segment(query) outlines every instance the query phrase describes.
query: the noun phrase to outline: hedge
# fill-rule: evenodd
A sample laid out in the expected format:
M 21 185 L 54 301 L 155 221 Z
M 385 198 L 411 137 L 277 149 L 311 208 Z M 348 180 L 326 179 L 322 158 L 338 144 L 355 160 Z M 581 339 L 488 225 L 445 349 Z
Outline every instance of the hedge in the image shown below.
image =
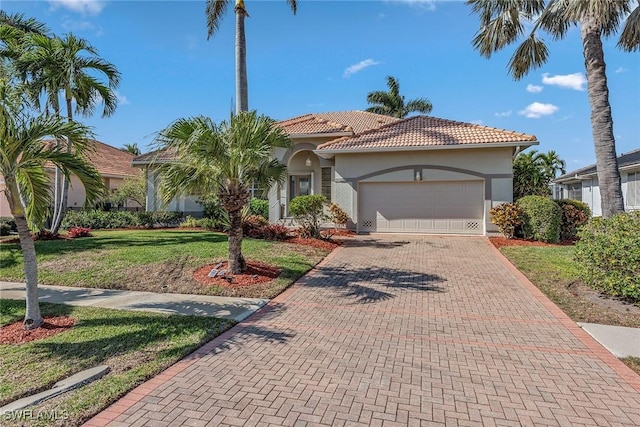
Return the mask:
M 517 200 L 516 204 L 523 210 L 523 222 L 522 226 L 524 237 L 545 242 L 554 243 L 559 242 L 562 217 L 562 210 L 557 203 L 547 197 L 541 196 L 526 196 Z

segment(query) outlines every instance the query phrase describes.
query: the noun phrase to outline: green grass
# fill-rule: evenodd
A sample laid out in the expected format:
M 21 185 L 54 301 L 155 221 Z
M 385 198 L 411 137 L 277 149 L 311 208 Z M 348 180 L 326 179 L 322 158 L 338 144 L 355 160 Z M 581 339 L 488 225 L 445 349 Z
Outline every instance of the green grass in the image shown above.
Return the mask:
M 133 388 L 161 371 L 232 326 L 233 322 L 208 317 L 182 316 L 70 306 L 42 303 L 43 315 L 66 315 L 77 319 L 76 325 L 69 330 L 51 337 L 18 345 L 0 345 L 0 406 L 17 399 L 49 388 L 56 382 L 84 369 L 103 364 L 111 366 L 111 372 L 100 380 L 39 405 L 34 413 L 45 413 L 55 411 L 62 417 L 69 417 L 58 421 L 60 425 L 79 425 Z M 24 315 L 24 301 L 0 300 L 0 326 L 22 319 Z M 30 425 L 50 425 L 56 422 L 25 420 Z
M 203 265 L 225 260 L 228 255 L 227 237 L 223 234 L 203 231 L 177 230 L 125 230 L 121 231 L 94 231 L 95 237 L 70 240 L 42 241 L 35 242 L 39 271 L 39 280 L 41 284 L 164 292 L 188 293 L 233 296 L 272 298 L 311 268 L 326 255 L 326 251 L 279 242 L 250 239 L 243 239 L 243 254 L 247 260 L 256 260 L 280 267 L 282 271 L 281 277 L 265 286 L 243 289 L 233 289 L 199 285 L 192 280 L 193 271 Z M 1 244 L 0 249 L 0 280 L 24 281 L 24 277 L 20 244 Z

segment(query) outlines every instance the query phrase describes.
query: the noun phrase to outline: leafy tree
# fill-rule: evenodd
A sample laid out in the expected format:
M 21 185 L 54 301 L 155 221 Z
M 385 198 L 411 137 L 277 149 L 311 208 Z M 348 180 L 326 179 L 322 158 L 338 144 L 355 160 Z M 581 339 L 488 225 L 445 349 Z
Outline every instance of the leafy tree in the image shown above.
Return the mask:
M 26 283 L 26 312 L 24 322 L 25 330 L 39 327 L 43 321 L 39 307 L 37 291 L 38 275 L 35 246 L 30 234 L 29 225 L 36 230 L 42 227 L 51 202 L 51 181 L 46 170 L 47 164 L 53 164 L 59 168 L 65 176 L 76 175 L 85 188 L 87 202 L 94 200 L 103 194 L 104 186 L 98 172 L 82 155 L 90 147 L 88 138 L 89 132 L 87 127 L 77 123 L 64 121 L 58 117 L 28 117 L 20 96 L 4 81 L 0 81 L 0 174 L 4 177 L 5 185 L 4 195 L 7 199 L 11 213 L 15 220 L 23 254 Z M 64 138 L 74 143 L 75 151 L 70 153 L 60 147 L 42 142 L 45 137 Z
M 132 177 L 126 177 L 118 188 L 113 191 L 113 193 L 105 200 L 118 205 L 125 205 L 130 200 L 134 201 L 142 207 L 146 207 L 146 180 L 144 175 L 141 173 Z
M 248 82 L 246 62 L 246 49 L 245 26 L 244 22 L 245 18 L 249 16 L 246 9 L 244 0 L 235 0 L 234 10 L 236 17 L 235 51 L 236 95 L 236 113 L 244 111 L 248 111 Z M 219 29 L 224 14 L 231 3 L 231 0 L 206 0 L 206 11 L 208 34 L 208 39 L 212 37 Z M 297 9 L 297 0 L 286 0 L 295 16 Z
M 536 150 L 532 150 L 528 152 L 519 154 L 514 161 L 513 168 L 513 194 L 514 200 L 530 195 L 547 196 L 551 194 L 550 185 L 551 180 L 555 178 L 558 172 L 565 173 L 565 163 L 553 150 L 546 153 L 540 153 Z
M 123 151 L 127 152 L 136 156 L 138 156 L 142 153 L 136 142 L 132 144 L 126 144 L 120 149 Z
M 120 81 L 120 74 L 114 65 L 99 57 L 98 51 L 87 41 L 70 34 L 63 37 L 50 37 L 40 34 L 34 33 L 28 35 L 25 50 L 16 61 L 17 68 L 31 89 L 32 100 L 36 106 L 40 106 L 40 96 L 45 95 L 45 110 L 51 108 L 56 116 L 60 115 L 59 95 L 62 94 L 66 107 L 67 120 L 73 121 L 74 108 L 73 104 L 75 101 L 75 113 L 87 116 L 93 114 L 98 101 L 103 103 L 103 117 L 113 114 L 117 105 L 116 89 Z M 57 232 L 67 209 L 68 189 L 69 183 L 60 170 L 56 170 L 54 212 L 52 217 L 51 232 Z M 73 150 L 72 143 L 67 143 L 66 148 L 69 153 Z M 97 78 L 96 74 L 107 78 L 106 84 Z
M 509 62 L 509 70 L 514 79 L 518 80 L 535 68 L 539 68 L 548 60 L 549 52 L 546 43 L 537 35 L 541 31 L 547 32 L 555 39 L 562 39 L 573 25 L 580 25 L 591 114 L 592 132 L 594 141 L 598 178 L 602 196 L 601 200 L 603 216 L 608 217 L 624 211 L 623 197 L 615 147 L 613 125 L 602 43 L 602 37 L 612 36 L 621 29 L 618 47 L 626 51 L 640 50 L 640 4 L 631 11 L 632 0 L 538 0 L 534 1 L 466 0 L 480 19 L 480 28 L 472 43 L 482 56 L 490 58 L 492 54 L 519 40 L 525 35 L 526 25 L 531 24 L 531 31 L 515 51 Z
M 367 102 L 372 105 L 365 111 L 399 118 L 403 118 L 413 112 L 418 112 L 428 114 L 432 111 L 432 103 L 426 98 L 419 98 L 413 99 L 405 103 L 405 97 L 400 95 L 398 80 L 391 76 L 387 76 L 387 80 L 388 92 L 378 91 L 370 92 L 367 96 Z
M 272 157 L 272 150 L 277 147 L 290 147 L 291 141 L 286 133 L 276 125 L 273 120 L 254 111 L 239 113 L 231 116 L 230 120 L 216 124 L 210 118 L 198 117 L 178 120 L 159 133 L 157 140 L 160 147 L 175 152 L 177 161 L 160 165 L 162 176 L 160 191 L 163 202 L 168 203 L 176 196 L 182 194 L 206 195 L 215 194 L 224 210 L 228 213 L 230 225 L 229 236 L 229 273 L 234 274 L 242 273 L 247 267 L 241 249 L 243 235 L 241 212 L 250 199 L 252 183 L 257 183 L 259 188 L 269 189 L 274 184 L 283 182 L 286 177 L 286 167 Z

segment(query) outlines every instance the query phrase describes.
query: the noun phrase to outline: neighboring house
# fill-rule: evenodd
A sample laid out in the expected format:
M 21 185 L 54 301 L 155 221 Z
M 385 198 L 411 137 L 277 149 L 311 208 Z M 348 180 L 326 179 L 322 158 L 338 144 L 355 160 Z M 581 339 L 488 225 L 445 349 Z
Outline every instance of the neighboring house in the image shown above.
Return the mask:
M 580 200 L 588 204 L 594 216 L 602 216 L 600 191 L 598 183 L 596 163 L 560 176 L 552 181 L 554 199 L 563 199 L 563 198 Z M 620 173 L 625 210 L 629 211 L 640 210 L 640 148 L 618 156 L 618 165 Z
M 89 159 L 97 169 L 101 176 L 105 185 L 111 192 L 120 186 L 126 177 L 132 177 L 137 175 L 141 172 L 131 166 L 131 162 L 135 156 L 131 154 L 101 142 L 93 140 L 93 145 L 94 151 L 88 154 Z M 84 205 L 86 196 L 85 189 L 76 176 L 72 176 L 70 183 L 68 197 L 68 208 L 73 209 L 81 209 Z M 10 216 L 10 211 L 6 198 L 3 193 L 0 197 L 0 216 Z M 134 202 L 129 201 L 125 207 L 129 209 L 143 208 Z M 47 170 L 53 180 L 54 172 L 53 164 Z M 4 181 L 0 175 L 0 191 L 4 190 Z
M 279 126 L 289 133 L 295 145 L 289 149 L 275 149 L 274 156 L 288 167 L 288 176 L 285 184 L 269 189 L 269 221 L 289 223 L 288 204 L 295 196 L 310 194 L 321 194 L 344 209 L 351 219 L 349 227 L 359 232 L 390 232 L 446 234 L 483 234 L 497 230 L 489 220 L 489 210 L 500 203 L 512 201 L 512 160 L 518 152 L 538 142 L 534 136 L 472 124 L 424 116 L 400 119 L 359 111 L 309 114 L 278 122 Z M 136 157 L 132 165 L 145 167 L 147 171 L 147 206 L 150 211 L 158 208 L 156 189 L 157 171 L 153 164 L 172 161 L 171 153 L 155 152 Z M 192 197 L 174 199 L 168 208 L 196 215 L 203 210 Z

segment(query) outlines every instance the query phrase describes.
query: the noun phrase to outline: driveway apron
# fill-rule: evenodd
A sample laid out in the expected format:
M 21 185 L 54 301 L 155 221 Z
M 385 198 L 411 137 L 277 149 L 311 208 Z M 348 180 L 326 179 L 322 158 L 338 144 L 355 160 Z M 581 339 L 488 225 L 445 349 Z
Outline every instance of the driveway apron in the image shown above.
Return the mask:
M 397 236 L 360 236 L 334 253 L 305 277 L 257 313 L 158 376 L 139 387 L 86 424 L 91 425 L 131 426 L 312 425 L 412 426 L 433 425 L 562 426 L 566 425 L 623 426 L 640 425 L 640 378 L 586 334 L 500 256 L 485 237 Z

